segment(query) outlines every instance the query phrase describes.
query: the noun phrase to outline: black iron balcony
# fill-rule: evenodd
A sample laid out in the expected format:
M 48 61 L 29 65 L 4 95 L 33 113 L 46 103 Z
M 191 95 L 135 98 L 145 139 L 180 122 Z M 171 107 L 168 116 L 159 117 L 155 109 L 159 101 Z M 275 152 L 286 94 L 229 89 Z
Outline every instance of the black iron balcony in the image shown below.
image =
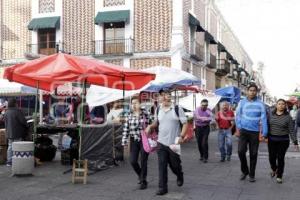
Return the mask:
M 41 42 L 37 44 L 28 44 L 27 47 L 27 52 L 25 53 L 35 55 L 39 54 L 44 55 L 50 55 L 54 54 L 59 51 L 63 51 L 63 43 L 53 42 Z
M 130 38 L 131 39 L 121 39 L 103 40 L 93 41 L 94 50 L 93 53 L 96 56 L 116 55 L 132 55 L 134 51 L 134 40 Z
M 243 81 L 241 82 L 243 86 L 247 86 L 248 84 L 248 80 L 245 78 L 241 80 Z
M 228 74 L 229 72 L 230 74 L 230 64 L 228 60 L 224 59 L 219 59 L 218 62 L 219 60 L 219 64 L 217 70 L 216 75 L 220 76 L 224 76 Z
M 211 55 L 208 57 L 210 57 L 209 62 L 207 65 L 208 67 L 213 69 L 216 68 L 216 64 L 217 66 L 216 62 L 217 64 L 216 56 L 212 55 L 214 54 L 209 54 Z
M 189 51 L 190 57 L 198 61 L 204 61 L 205 57 L 204 50 L 204 46 L 199 44 L 199 43 L 194 40 L 192 41 L 190 41 L 190 47 Z

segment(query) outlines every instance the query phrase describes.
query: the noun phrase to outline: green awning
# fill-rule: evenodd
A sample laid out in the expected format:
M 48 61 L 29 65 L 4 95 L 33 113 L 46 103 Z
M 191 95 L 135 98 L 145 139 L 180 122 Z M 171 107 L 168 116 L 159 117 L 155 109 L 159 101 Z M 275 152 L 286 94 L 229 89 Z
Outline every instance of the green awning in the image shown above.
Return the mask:
M 195 26 L 196 28 L 196 32 L 205 32 L 205 31 L 201 25 L 199 20 L 191 14 L 189 12 L 189 25 L 191 26 Z
M 233 56 L 227 51 L 227 59 L 229 60 L 233 60 Z
M 232 62 L 233 64 L 240 65 L 236 59 L 233 59 Z
M 122 22 L 128 23 L 130 18 L 130 10 L 117 10 L 119 11 L 114 11 L 98 12 L 97 16 L 95 18 L 95 24 L 99 25 L 100 24 L 105 23 Z
M 28 29 L 30 30 L 34 30 L 43 29 L 52 28 L 59 29 L 60 27 L 60 17 L 58 16 L 54 16 L 56 17 L 51 17 L 37 18 L 33 18 L 28 25 Z
M 218 42 L 217 46 L 218 44 L 218 51 L 221 52 L 227 52 L 226 49 L 222 43 Z
M 209 42 L 211 44 L 217 44 L 217 43 L 212 35 L 207 31 L 205 31 L 205 41 Z

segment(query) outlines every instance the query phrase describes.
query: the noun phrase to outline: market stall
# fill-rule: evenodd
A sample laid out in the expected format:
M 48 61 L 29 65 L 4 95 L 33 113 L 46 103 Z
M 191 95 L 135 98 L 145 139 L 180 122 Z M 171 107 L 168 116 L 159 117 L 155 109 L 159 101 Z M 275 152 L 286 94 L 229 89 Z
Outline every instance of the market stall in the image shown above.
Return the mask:
M 85 100 L 86 89 L 88 84 L 93 84 L 116 89 L 122 89 L 124 94 L 126 90 L 138 90 L 155 78 L 155 75 L 150 73 L 134 70 L 106 63 L 101 62 L 98 60 L 85 57 L 74 56 L 67 54 L 60 53 L 45 57 L 22 64 L 18 64 L 5 69 L 4 77 L 11 81 L 20 83 L 40 89 L 48 91 L 53 91 L 59 86 L 67 83 L 74 82 L 78 84 L 78 87 L 82 87 L 82 94 L 80 108 L 80 119 L 78 123 L 78 137 L 79 159 L 82 159 L 81 152 L 81 148 L 85 148 L 81 145 L 83 129 L 85 125 L 83 120 L 84 116 L 83 107 L 86 105 Z M 37 128 L 36 124 L 37 120 L 35 119 L 34 133 L 37 134 Z M 39 95 L 36 93 L 36 100 Z M 37 103 L 36 105 L 36 112 L 37 110 Z

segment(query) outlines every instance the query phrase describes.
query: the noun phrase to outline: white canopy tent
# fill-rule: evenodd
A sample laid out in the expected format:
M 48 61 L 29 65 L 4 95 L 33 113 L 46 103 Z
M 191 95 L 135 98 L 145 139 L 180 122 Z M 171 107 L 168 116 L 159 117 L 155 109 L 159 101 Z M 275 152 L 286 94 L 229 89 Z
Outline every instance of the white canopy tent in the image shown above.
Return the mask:
M 36 95 L 36 89 L 31 87 L 26 86 L 18 83 L 12 82 L 10 82 L 6 79 L 0 79 L 0 96 L 27 96 Z
M 193 105 L 196 105 L 196 107 L 200 106 L 200 104 L 203 99 L 207 99 L 208 101 L 208 108 L 212 110 L 213 109 L 214 109 L 219 102 L 221 98 L 222 97 L 214 94 L 203 95 L 199 93 L 196 94 L 192 94 L 188 96 L 184 97 L 180 99 L 179 100 L 179 105 L 184 108 L 188 110 L 193 111 L 195 110 L 195 106 Z M 194 98 L 195 96 L 195 100 L 194 102 Z

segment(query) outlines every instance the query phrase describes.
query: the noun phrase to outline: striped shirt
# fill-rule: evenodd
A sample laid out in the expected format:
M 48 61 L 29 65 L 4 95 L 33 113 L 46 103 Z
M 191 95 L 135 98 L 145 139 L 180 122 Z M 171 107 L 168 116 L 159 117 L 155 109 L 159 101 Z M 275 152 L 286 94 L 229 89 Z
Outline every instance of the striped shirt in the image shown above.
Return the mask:
M 271 114 L 270 115 L 269 121 L 270 133 L 270 139 L 273 140 L 289 140 L 289 136 L 296 145 L 297 141 L 297 136 L 294 129 L 294 124 L 290 115 L 287 114 L 279 115 L 273 113 Z

